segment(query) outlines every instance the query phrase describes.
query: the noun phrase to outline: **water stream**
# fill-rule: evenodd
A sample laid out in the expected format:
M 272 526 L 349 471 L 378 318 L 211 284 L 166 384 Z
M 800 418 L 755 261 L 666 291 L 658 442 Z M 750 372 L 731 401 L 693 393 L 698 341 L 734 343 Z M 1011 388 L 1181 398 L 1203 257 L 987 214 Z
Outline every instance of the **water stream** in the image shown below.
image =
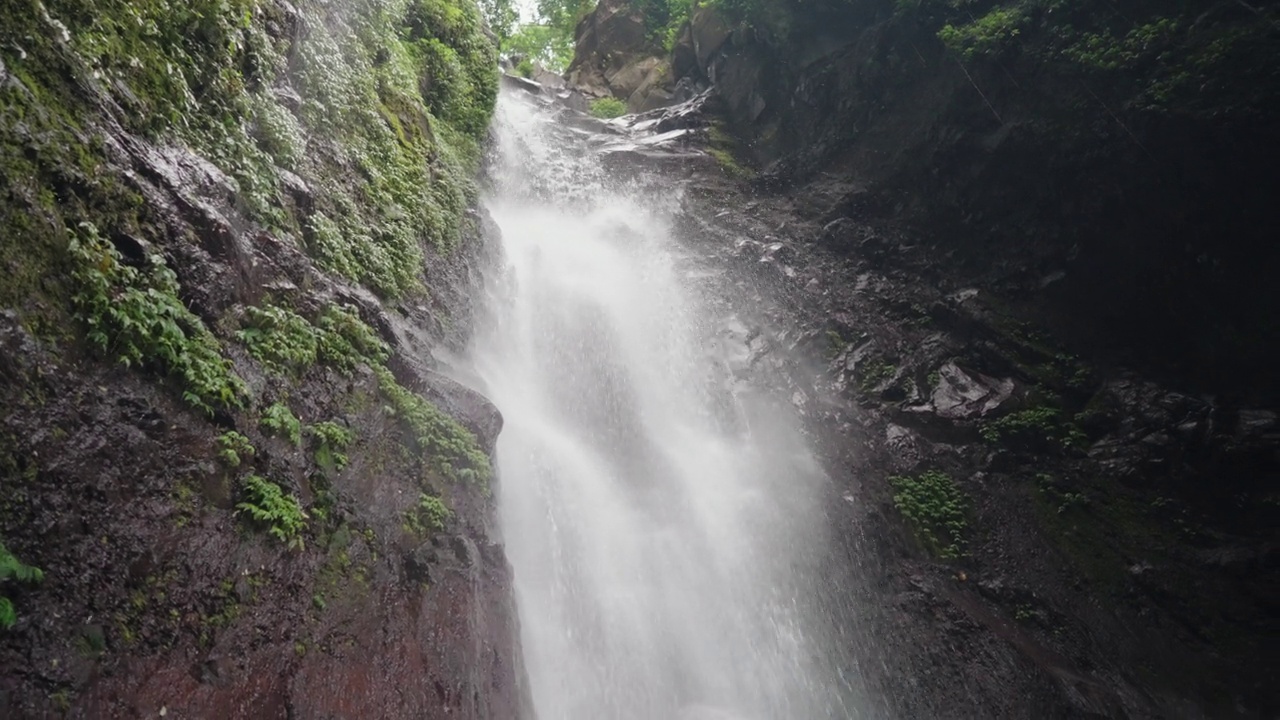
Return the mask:
M 504 92 L 495 118 L 499 144 L 488 208 L 502 229 L 504 258 L 489 290 L 491 324 L 475 342 L 475 363 L 487 392 L 506 417 L 497 448 L 502 533 L 514 571 L 525 661 L 538 717 L 544 720 L 806 719 L 858 717 L 843 669 L 823 647 L 830 623 L 813 601 L 826 535 L 818 505 L 825 479 L 788 404 L 778 402 L 743 378 L 744 336 L 708 279 L 721 271 L 673 238 L 672 215 L 680 187 L 656 177 L 616 183 L 600 164 L 596 138 L 572 129 L 518 93 Z

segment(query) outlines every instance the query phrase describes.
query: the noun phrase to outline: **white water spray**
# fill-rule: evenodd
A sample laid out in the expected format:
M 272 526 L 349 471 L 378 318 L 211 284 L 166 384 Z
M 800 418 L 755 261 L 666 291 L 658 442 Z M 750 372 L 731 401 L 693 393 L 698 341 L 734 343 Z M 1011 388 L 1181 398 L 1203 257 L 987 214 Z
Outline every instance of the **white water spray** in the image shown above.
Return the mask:
M 670 226 L 673 187 L 611 184 L 587 142 L 523 98 L 504 93 L 496 118 L 500 146 L 489 209 L 503 231 L 504 265 L 490 290 L 492 326 L 475 344 L 476 367 L 506 422 L 497 447 L 502 531 L 514 572 L 524 655 L 536 710 L 541 720 L 796 720 L 857 717 L 823 652 L 809 594 L 825 535 L 818 502 L 824 479 L 787 404 L 775 403 L 743 381 L 745 334 L 708 302 L 707 268 L 673 240 Z

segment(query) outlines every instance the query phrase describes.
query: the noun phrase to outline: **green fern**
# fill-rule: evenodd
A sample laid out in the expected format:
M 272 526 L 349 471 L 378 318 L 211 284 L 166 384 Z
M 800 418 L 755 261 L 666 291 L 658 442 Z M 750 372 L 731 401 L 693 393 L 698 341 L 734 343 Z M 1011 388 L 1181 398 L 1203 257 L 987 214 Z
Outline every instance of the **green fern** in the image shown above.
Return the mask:
M 286 404 L 276 403 L 264 409 L 260 422 L 261 428 L 270 433 L 288 439 L 291 444 L 297 446 L 301 445 L 301 433 L 302 427 L 300 422 Z
M 77 316 L 85 326 L 89 341 L 127 367 L 144 366 L 180 381 L 185 402 L 211 415 L 216 408 L 241 407 L 248 389 L 234 372 L 230 361 L 223 356 L 220 343 L 199 318 L 180 300 L 177 277 L 160 255 L 149 255 L 143 270 L 126 264 L 120 252 L 100 235 L 95 225 L 81 222 L 78 235 L 71 240 L 69 250 L 76 266 L 72 275 L 77 288 L 73 300 Z
M 304 545 L 301 533 L 306 527 L 308 517 L 295 495 L 284 493 L 279 485 L 260 476 L 251 474 L 245 477 L 243 490 L 246 499 L 236 505 L 237 511 L 247 513 L 253 520 L 268 526 L 269 533 L 292 548 L 302 549 Z
M 24 583 L 32 584 L 41 582 L 44 577 L 43 571 L 36 567 L 24 564 L 15 556 L 0 541 L 0 584 L 11 580 Z M 17 619 L 16 609 L 12 601 L 7 597 L 0 595 L 0 627 L 8 629 L 13 626 Z

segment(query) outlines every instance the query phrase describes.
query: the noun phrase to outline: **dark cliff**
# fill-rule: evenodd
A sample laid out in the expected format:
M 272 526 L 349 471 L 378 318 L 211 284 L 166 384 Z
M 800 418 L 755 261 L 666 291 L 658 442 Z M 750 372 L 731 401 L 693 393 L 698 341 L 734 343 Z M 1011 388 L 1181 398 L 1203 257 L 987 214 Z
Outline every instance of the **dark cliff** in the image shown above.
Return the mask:
M 1275 374 L 1269 371 L 1279 299 L 1271 282 L 1280 262 L 1270 235 L 1275 224 L 1275 166 L 1280 140 L 1280 41 L 1271 4 L 1188 2 L 1171 8 L 1159 3 L 821 2 L 734 25 L 713 11 L 701 10 L 674 54 L 675 74 L 714 83 L 726 104 L 726 117 L 770 182 L 800 186 L 827 172 L 850 185 L 843 207 L 830 214 L 911 226 L 937 251 L 1049 314 L 1072 337 L 1113 359 L 1141 366 L 1196 391 L 1237 394 L 1253 401 L 1276 401 Z
M 0 634 L 0 716 L 117 717 L 173 713 L 196 717 L 516 717 L 524 701 L 509 569 L 491 523 L 489 452 L 502 420 L 486 399 L 442 377 L 437 356 L 462 345 L 492 224 L 474 208 L 474 177 L 496 92 L 495 50 L 471 1 L 437 0 L 329 2 L 8 0 L 0 8 L 0 396 L 0 539 L 5 567 L 39 568 L 39 582 L 5 570 L 0 591 L 14 615 Z
M 660 129 L 691 128 L 721 172 L 699 174 L 687 202 L 687 241 L 720 243 L 764 286 L 785 299 L 783 346 L 815 357 L 814 375 L 795 368 L 794 388 L 837 481 L 829 511 L 845 524 L 846 562 L 870 585 L 856 600 L 875 631 L 845 640 L 862 654 L 861 670 L 892 714 L 904 717 L 1272 717 L 1280 706 L 1271 678 L 1277 670 L 1280 442 L 1274 355 L 1276 324 L 1276 152 L 1280 145 L 1280 15 L 1273 3 L 847 2 L 760 2 L 725 0 L 694 9 L 663 60 L 673 69 L 664 89 L 678 98 L 708 90 L 700 109 L 651 115 Z M 604 62 L 611 52 L 589 36 L 576 63 Z

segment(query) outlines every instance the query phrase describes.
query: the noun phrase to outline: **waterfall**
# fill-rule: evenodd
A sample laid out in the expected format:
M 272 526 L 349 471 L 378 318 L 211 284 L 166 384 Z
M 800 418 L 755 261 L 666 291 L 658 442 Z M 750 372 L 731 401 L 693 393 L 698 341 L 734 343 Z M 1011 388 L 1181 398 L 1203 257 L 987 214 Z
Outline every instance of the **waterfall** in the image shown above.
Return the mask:
M 848 673 L 826 650 L 829 620 L 815 606 L 813 587 L 823 581 L 822 554 L 828 539 L 819 500 L 827 480 L 804 437 L 793 407 L 750 383 L 748 334 L 708 281 L 724 271 L 675 239 L 672 226 L 680 185 L 651 175 L 622 181 L 601 164 L 598 136 L 574 128 L 522 93 L 503 92 L 496 115 L 497 144 L 487 208 L 502 230 L 504 256 L 489 289 L 489 327 L 478 335 L 473 352 L 477 373 L 506 420 L 497 447 L 501 530 L 514 573 L 524 656 L 535 707 L 541 720 L 678 719 L 792 720 L 860 717 L 850 700 Z

